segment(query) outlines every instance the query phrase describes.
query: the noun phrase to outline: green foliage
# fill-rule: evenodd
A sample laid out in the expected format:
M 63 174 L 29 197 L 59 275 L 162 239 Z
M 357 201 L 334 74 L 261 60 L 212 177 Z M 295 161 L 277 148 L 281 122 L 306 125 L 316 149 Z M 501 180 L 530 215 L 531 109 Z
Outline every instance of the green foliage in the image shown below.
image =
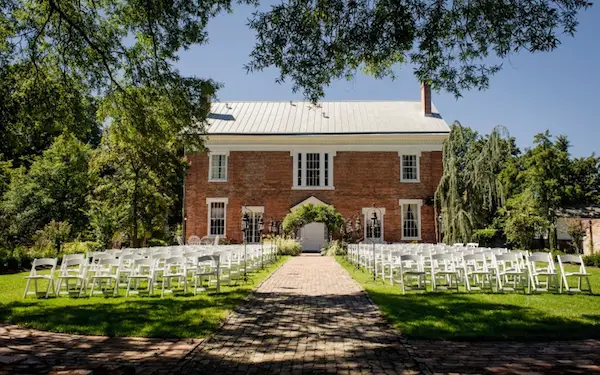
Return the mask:
M 582 257 L 583 262 L 586 266 L 595 267 L 600 267 L 600 253 L 594 253 L 596 254 L 587 255 Z
M 301 245 L 295 239 L 291 238 L 280 237 L 276 237 L 274 241 L 277 247 L 278 255 L 287 255 L 296 256 L 300 254 L 302 249 Z
M 321 254 L 327 256 L 335 256 L 346 255 L 347 253 L 347 245 L 338 240 L 333 240 L 328 243 L 326 247 L 325 247 L 321 250 Z
M 30 165 L 32 156 L 40 155 L 54 143 L 56 137 L 64 133 L 71 134 L 81 142 L 97 145 L 100 139 L 100 125 L 96 118 L 97 101 L 81 82 L 71 75 L 63 74 L 53 67 L 22 63 L 0 67 L 0 144 L 0 153 L 8 160 L 12 160 L 15 166 Z M 4 192 L 0 185 L 0 193 Z
M 89 241 L 83 241 L 75 240 L 77 241 L 68 242 L 63 244 L 61 250 L 61 255 L 76 254 L 84 254 L 89 252 L 98 251 L 103 251 L 106 247 L 101 244 L 97 242 Z
M 577 253 L 581 252 L 583 250 L 582 247 L 583 238 L 587 235 L 586 231 L 584 228 L 580 219 L 572 219 L 567 221 L 567 232 L 573 240 L 573 245 Z
M 334 80 L 342 78 L 351 79 L 360 67 L 377 78 L 395 77 L 394 71 L 401 66 L 412 67 L 418 80 L 430 82 L 435 89 L 443 89 L 458 96 L 464 90 L 473 88 L 484 89 L 488 87 L 489 77 L 501 69 L 501 64 L 490 64 L 487 58 L 490 54 L 503 59 L 514 53 L 521 52 L 553 51 L 560 43 L 559 35 L 574 35 L 578 13 L 591 6 L 591 2 L 570 0 L 551 1 L 487 2 L 426 1 L 420 0 L 405 2 L 382 0 L 367 1 L 321 0 L 283 2 L 255 13 L 249 25 L 257 34 L 257 41 L 247 69 L 252 71 L 274 66 L 280 69 L 279 82 L 291 80 L 293 91 L 302 90 L 308 99 L 315 101 L 324 96 L 324 88 Z
M 11 173 L 11 180 L 1 205 L 2 215 L 9 218 L 7 232 L 11 244 L 26 244 L 30 243 L 35 232 L 41 229 L 53 220 L 58 221 L 68 221 L 72 226 L 74 232 L 79 232 L 85 229 L 89 223 L 86 214 L 88 208 L 87 197 L 94 180 L 88 173 L 88 163 L 91 154 L 90 147 L 82 143 L 70 135 L 62 135 L 57 137 L 53 145 L 40 156 L 34 157 L 31 166 L 27 172 L 24 167 L 14 169 Z
M 475 230 L 473 232 L 473 238 L 478 242 L 480 246 L 487 247 L 491 246 L 494 238 L 497 234 L 497 230 L 493 228 L 483 228 L 485 229 L 481 229 Z
M 49 254 L 53 253 L 55 257 L 59 254 L 63 243 L 69 239 L 71 235 L 71 225 L 67 222 L 58 222 L 53 220 L 42 229 L 37 231 L 33 238 L 34 240 L 34 244 L 33 249 L 39 251 Z
M 452 125 L 451 132 L 443 147 L 443 174 L 435 194 L 436 206 L 440 211 L 442 217 L 441 228 L 444 242 L 448 243 L 461 242 L 469 242 L 472 238 L 474 228 L 487 226 L 491 224 L 491 220 L 504 201 L 503 188 L 498 176 L 514 152 L 514 140 L 508 137 L 507 131 L 501 127 L 495 127 L 489 136 L 481 137 L 469 128 L 462 127 L 458 122 Z
M 501 211 L 506 217 L 504 224 L 504 231 L 508 240 L 519 244 L 522 248 L 527 249 L 531 248 L 534 237 L 541 235 L 548 225 L 547 220 L 539 214 L 539 208 L 537 207 L 532 192 L 528 190 L 520 194 L 509 199 L 505 208 Z
M 294 233 L 302 227 L 309 223 L 316 222 L 325 223 L 329 234 L 331 237 L 334 233 L 338 233 L 344 224 L 344 219 L 339 212 L 337 212 L 333 206 L 323 205 L 304 204 L 286 216 L 282 222 L 282 226 L 285 233 Z

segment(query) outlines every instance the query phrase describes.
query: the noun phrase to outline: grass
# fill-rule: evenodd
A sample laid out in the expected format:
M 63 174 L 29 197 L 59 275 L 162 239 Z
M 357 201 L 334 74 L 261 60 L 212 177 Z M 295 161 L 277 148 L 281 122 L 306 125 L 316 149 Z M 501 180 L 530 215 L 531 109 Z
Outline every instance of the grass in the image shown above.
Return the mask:
M 408 338 L 417 339 L 482 340 L 561 340 L 595 338 L 600 338 L 600 295 L 574 295 L 545 293 L 532 295 L 526 295 L 512 292 L 503 294 L 499 293 L 409 292 L 403 296 L 398 285 L 393 286 L 380 280 L 373 282 L 372 275 L 358 269 L 341 257 L 335 257 L 338 261 L 364 288 L 390 322 Z M 588 267 L 592 289 L 596 293 L 600 292 L 600 269 Z
M 146 297 L 124 297 L 124 290 L 120 291 L 120 297 L 104 297 L 100 296 L 77 298 L 66 297 L 43 299 L 32 297 L 23 300 L 26 273 L 0 276 L 0 322 L 11 323 L 30 328 L 58 332 L 76 334 L 113 336 L 198 338 L 206 336 L 215 330 L 234 308 L 255 288 L 280 265 L 290 257 L 281 257 L 278 261 L 251 275 L 247 284 L 240 280 L 239 286 L 223 286 L 220 293 L 200 293 L 196 296 L 191 295 L 160 298 L 159 296 Z

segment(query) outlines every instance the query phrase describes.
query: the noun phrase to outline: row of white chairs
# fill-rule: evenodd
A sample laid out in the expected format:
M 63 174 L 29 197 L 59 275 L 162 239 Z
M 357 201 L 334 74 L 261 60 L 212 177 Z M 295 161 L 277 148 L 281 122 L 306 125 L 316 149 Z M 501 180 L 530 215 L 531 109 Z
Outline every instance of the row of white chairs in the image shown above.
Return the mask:
M 37 282 L 47 281 L 46 290 L 42 292 L 47 298 L 52 294 L 58 296 L 65 294 L 81 296 L 112 293 L 116 297 L 119 293 L 119 288 L 125 288 L 127 297 L 131 294 L 153 294 L 156 286 L 161 288 L 161 296 L 175 291 L 174 285 L 187 293 L 190 286 L 194 294 L 213 287 L 218 293 L 222 282 L 232 283 L 275 260 L 277 254 L 276 247 L 272 245 L 226 245 L 212 246 L 188 246 L 156 247 L 137 249 L 110 250 L 80 254 L 64 255 L 59 265 L 58 259 L 52 258 L 34 259 L 27 282 L 23 298 L 30 294 L 39 295 L 40 289 Z M 33 282 L 34 291 L 30 291 L 30 287 Z
M 501 292 L 508 291 L 538 292 L 542 291 L 573 292 L 592 292 L 589 275 L 580 255 L 557 255 L 558 269 L 550 252 L 531 253 L 527 251 L 498 248 L 494 249 L 471 246 L 454 246 L 425 244 L 405 244 L 375 245 L 361 244 L 349 246 L 347 258 L 350 262 L 371 273 L 377 278 L 393 284 L 400 284 L 403 294 L 407 289 L 420 290 L 427 290 L 427 283 L 434 292 L 441 289 L 458 291 L 461 286 L 467 291 L 484 290 Z M 572 278 L 577 278 L 577 287 L 570 286 L 568 281 Z M 577 267 L 574 271 L 568 270 L 564 265 L 571 264 Z

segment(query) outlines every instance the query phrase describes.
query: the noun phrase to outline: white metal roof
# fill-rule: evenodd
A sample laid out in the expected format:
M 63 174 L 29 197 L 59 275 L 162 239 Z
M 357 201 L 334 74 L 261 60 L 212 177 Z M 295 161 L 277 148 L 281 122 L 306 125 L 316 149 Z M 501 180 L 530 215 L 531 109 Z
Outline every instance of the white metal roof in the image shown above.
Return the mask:
M 263 134 L 283 135 L 308 134 L 370 134 L 393 133 L 448 133 L 450 129 L 432 104 L 433 116 L 425 116 L 422 111 L 422 104 L 418 101 L 357 101 L 321 102 L 315 105 L 309 102 L 291 102 L 225 102 L 213 103 L 211 113 L 208 118 L 208 134 L 258 135 Z

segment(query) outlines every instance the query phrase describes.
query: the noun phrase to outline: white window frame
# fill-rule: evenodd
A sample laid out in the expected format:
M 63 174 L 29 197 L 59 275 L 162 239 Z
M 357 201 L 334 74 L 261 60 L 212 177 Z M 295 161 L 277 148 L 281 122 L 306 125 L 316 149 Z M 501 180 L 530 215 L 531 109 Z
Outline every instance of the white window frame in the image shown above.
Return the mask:
M 211 182 L 226 182 L 228 179 L 228 170 L 229 156 L 229 152 L 210 152 L 209 154 L 208 152 L 209 162 L 208 181 Z M 225 156 L 225 177 L 220 179 L 218 178 L 214 178 L 212 177 L 213 171 L 213 156 Z
M 407 151 L 403 151 L 398 153 L 400 161 L 400 181 L 403 182 L 412 183 L 416 183 L 420 182 L 420 161 L 421 153 L 420 151 L 410 152 Z M 403 156 L 415 156 L 416 158 L 416 179 L 406 179 L 402 176 L 404 176 L 403 171 Z
M 292 189 L 297 190 L 334 190 L 334 184 L 333 180 L 334 172 L 334 158 L 337 152 L 326 150 L 302 150 L 300 151 L 294 150 L 290 152 L 293 159 L 293 185 Z M 319 186 L 310 186 L 306 185 L 307 181 L 306 177 L 307 163 L 307 155 L 313 153 L 320 154 L 319 161 L 320 174 L 319 179 Z M 328 158 L 327 162 L 328 168 L 328 184 L 325 186 L 325 154 L 328 154 Z M 298 154 L 302 154 L 301 159 L 301 170 L 298 169 Z M 298 182 L 299 174 L 301 179 L 301 183 L 299 186 Z
M 264 206 L 242 206 L 242 215 L 244 215 L 248 210 L 248 214 L 250 215 L 254 214 L 254 216 L 261 215 L 263 218 L 263 223 L 265 219 L 264 214 Z M 244 239 L 243 237 L 243 241 L 247 238 L 243 232 Z M 246 242 L 249 243 L 260 243 L 260 239 L 259 242 Z M 241 227 L 241 222 L 240 225 Z
M 226 237 L 227 233 L 227 214 L 228 198 L 206 198 L 206 203 L 208 207 L 207 212 L 207 236 L 213 238 L 217 236 L 221 236 L 222 235 L 211 235 L 211 217 L 212 203 L 224 203 L 224 232 L 222 236 Z
M 381 236 L 376 243 L 383 243 L 385 238 L 384 229 L 384 219 L 386 211 L 385 207 L 368 207 L 362 208 L 363 220 L 363 227 L 364 225 L 363 231 L 365 240 L 372 240 L 368 236 L 368 224 L 367 220 L 371 221 L 372 213 L 375 212 L 378 214 L 380 222 L 381 230 Z
M 421 230 L 422 227 L 421 222 L 421 210 L 423 203 L 423 199 L 400 199 L 399 202 L 400 207 L 401 239 L 404 240 L 421 240 L 422 235 Z M 404 237 L 404 206 L 410 204 L 417 205 L 417 230 L 418 234 L 417 237 Z

